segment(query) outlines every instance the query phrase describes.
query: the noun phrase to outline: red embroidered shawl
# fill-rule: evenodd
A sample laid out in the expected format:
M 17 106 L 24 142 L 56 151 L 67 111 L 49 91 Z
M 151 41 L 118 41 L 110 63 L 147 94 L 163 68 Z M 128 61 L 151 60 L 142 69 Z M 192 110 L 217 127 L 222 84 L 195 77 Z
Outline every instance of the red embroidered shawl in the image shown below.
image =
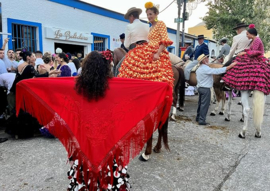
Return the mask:
M 75 82 L 74 78 L 39 78 L 24 80 L 17 84 L 16 104 L 17 114 L 20 108 L 25 110 L 37 118 L 42 125 L 46 125 L 50 132 L 60 140 L 65 147 L 69 155 L 73 160 L 78 159 L 83 166 L 85 183 L 89 178 L 93 181 L 97 181 L 104 185 L 108 183 L 103 182 L 101 170 L 112 164 L 112 160 L 121 157 L 121 161 L 122 165 L 127 165 L 130 159 L 135 157 L 141 150 L 154 131 L 166 121 L 169 113 L 172 101 L 172 90 L 167 83 L 121 78 L 113 78 L 109 80 L 109 89 L 106 93 L 106 96 L 98 101 L 89 101 L 74 91 Z M 86 177 L 86 169 L 89 169 L 88 175 Z

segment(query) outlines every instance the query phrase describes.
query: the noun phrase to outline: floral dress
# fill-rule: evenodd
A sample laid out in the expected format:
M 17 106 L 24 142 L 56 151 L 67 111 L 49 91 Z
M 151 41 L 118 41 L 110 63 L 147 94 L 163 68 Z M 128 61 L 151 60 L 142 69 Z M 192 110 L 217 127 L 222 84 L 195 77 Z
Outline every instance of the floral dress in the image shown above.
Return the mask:
M 268 60 L 264 56 L 264 47 L 262 42 L 260 38 L 256 37 L 250 47 L 251 48 L 245 50 L 246 54 L 241 56 L 237 56 L 235 60 L 238 63 L 226 73 L 223 79 L 226 85 L 231 87 L 234 89 L 245 91 L 246 90 L 257 90 L 263 92 L 267 96 L 270 92 L 270 82 L 269 84 L 270 76 L 270 65 Z
M 160 59 L 153 62 L 153 56 L 158 50 L 161 43 L 167 47 L 173 43 L 168 37 L 167 28 L 163 21 L 158 21 L 154 27 L 150 31 L 148 37 L 150 43 L 145 43 L 141 45 L 138 45 L 133 49 L 128 52 L 119 70 L 120 72 L 118 77 L 127 78 L 139 79 L 155 81 L 163 82 L 167 82 L 173 88 L 173 72 L 172 70 L 168 52 L 165 48 L 160 55 Z

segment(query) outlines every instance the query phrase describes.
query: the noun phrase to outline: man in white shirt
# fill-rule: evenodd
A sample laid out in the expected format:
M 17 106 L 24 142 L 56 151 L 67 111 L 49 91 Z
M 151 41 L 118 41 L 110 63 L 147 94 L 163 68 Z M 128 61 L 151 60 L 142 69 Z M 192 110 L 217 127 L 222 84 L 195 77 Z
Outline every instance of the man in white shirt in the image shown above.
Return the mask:
M 14 52 L 12 49 L 9 49 L 7 52 L 6 56 L 5 54 L 3 60 L 5 64 L 6 68 L 8 72 L 15 72 L 18 66 L 18 62 L 16 62 Z M 9 38 L 6 38 L 4 41 L 4 43 L 2 47 L 2 48 L 5 52 L 6 45 L 8 42 Z
M 129 20 L 130 24 L 127 25 L 125 33 L 125 37 L 124 46 L 127 48 L 131 49 L 135 47 L 136 47 L 136 43 L 148 42 L 149 25 L 140 21 L 139 18 L 139 16 L 142 12 L 142 10 L 138 8 L 133 7 L 131 8 L 130 8 L 124 16 L 125 19 Z
M 7 73 L 8 72 L 6 68 L 6 66 L 3 60 L 4 58 L 4 50 L 2 49 L 0 49 L 0 74 Z
M 20 55 L 20 54 L 22 50 L 23 49 L 18 48 L 20 49 L 17 49 L 15 50 L 16 54 L 16 61 L 18 62 L 18 66 L 23 63 L 24 63 L 24 61 Z
M 216 75 L 224 73 L 229 69 L 233 67 L 236 63 L 234 63 L 227 67 L 217 68 L 211 68 L 208 66 L 209 62 L 208 55 L 203 54 L 199 56 L 197 60 L 200 65 L 198 69 L 196 70 L 197 86 L 199 94 L 198 104 L 196 120 L 197 121 L 199 125 L 208 125 L 208 123 L 206 123 L 206 116 L 209 108 L 211 96 L 211 90 L 210 90 L 213 86 L 213 75 Z
M 230 52 L 225 58 L 223 63 L 225 68 L 226 67 L 229 66 L 234 60 L 238 53 L 239 53 L 248 48 L 249 48 L 250 44 L 250 40 L 248 39 L 246 34 L 247 32 L 246 27 L 249 26 L 243 23 L 239 23 L 232 29 L 236 30 L 237 35 L 233 37 L 233 42 L 232 46 L 230 50 Z M 230 88 L 225 86 L 224 89 L 225 90 L 230 91 Z M 219 82 L 224 83 L 224 81 L 222 80 Z
M 36 51 L 35 54 L 36 57 L 35 66 L 37 70 L 38 66 L 38 65 L 43 64 L 44 64 L 43 58 L 42 60 L 43 55 L 41 51 Z
M 138 8 L 133 7 L 131 8 L 130 8 L 124 16 L 125 19 L 129 20 L 130 24 L 127 25 L 125 33 L 125 38 L 124 45 L 126 48 L 130 50 L 136 47 L 136 44 L 140 44 L 148 41 L 149 25 L 148 25 L 144 23 L 139 20 L 139 16 L 142 12 L 142 10 Z M 119 67 L 120 69 L 122 63 L 125 58 L 124 56 L 122 59 L 123 60 L 120 60 L 117 66 L 115 66 L 113 70 L 114 76 L 117 76 L 119 73 Z
M 240 23 L 235 27 L 232 29 L 236 30 L 237 35 L 233 37 L 233 41 L 232 46 L 229 53 L 225 58 L 224 63 L 225 63 L 224 67 L 225 66 L 229 65 L 236 56 L 239 53 L 248 48 L 249 48 L 250 44 L 250 40 L 247 37 L 246 32 L 247 34 L 246 27 L 249 26 L 243 23 Z
M 0 86 L 2 86 L 6 87 L 8 91 L 7 92 L 8 95 L 10 93 L 10 89 L 12 86 L 15 79 L 16 74 L 14 73 L 3 73 L 5 74 L 0 74 Z

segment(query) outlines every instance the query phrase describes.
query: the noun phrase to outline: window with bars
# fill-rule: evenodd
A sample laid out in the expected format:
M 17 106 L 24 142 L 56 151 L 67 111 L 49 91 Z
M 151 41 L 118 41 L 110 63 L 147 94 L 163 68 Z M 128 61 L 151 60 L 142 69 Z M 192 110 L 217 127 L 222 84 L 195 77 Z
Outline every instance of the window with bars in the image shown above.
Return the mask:
M 29 51 L 33 52 L 37 51 L 37 37 L 36 30 L 37 32 L 37 27 L 18 24 L 12 24 L 12 36 L 13 50 L 15 50 L 18 48 L 23 48 L 28 50 Z
M 105 46 L 106 38 L 95 36 L 94 37 L 94 50 L 99 51 L 105 51 L 106 46 L 105 48 Z

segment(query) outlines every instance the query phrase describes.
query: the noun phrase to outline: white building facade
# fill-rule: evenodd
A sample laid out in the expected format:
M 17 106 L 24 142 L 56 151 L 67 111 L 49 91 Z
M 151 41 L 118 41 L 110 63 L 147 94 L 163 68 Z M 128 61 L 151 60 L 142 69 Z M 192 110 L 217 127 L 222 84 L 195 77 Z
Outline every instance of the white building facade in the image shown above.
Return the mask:
M 39 50 L 43 52 L 48 51 L 54 53 L 56 48 L 58 47 L 62 48 L 64 52 L 68 52 L 73 53 L 77 51 L 85 54 L 94 50 L 98 50 L 100 51 L 108 49 L 113 50 L 121 45 L 119 37 L 120 34 L 124 33 L 128 20 L 124 20 L 124 15 L 110 10 L 76 0 L 0 0 L 1 4 L 2 26 L 2 33 L 0 41 L 0 46 L 2 46 L 3 41 L 7 36 L 4 34 L 9 33 L 8 37 L 10 38 L 7 48 L 15 50 L 18 48 L 25 48 L 33 52 Z M 176 30 L 168 28 L 168 36 L 174 42 L 168 49 L 171 53 L 176 53 L 175 49 L 176 45 Z M 196 45 L 195 35 L 193 39 L 193 44 Z

